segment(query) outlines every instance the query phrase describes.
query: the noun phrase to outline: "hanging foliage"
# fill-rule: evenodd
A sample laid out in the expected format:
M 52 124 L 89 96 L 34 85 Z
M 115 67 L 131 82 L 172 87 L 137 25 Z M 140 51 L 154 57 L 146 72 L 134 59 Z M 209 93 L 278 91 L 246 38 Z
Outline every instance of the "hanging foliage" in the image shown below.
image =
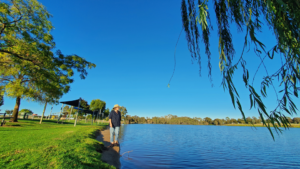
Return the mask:
M 273 126 L 276 132 L 281 132 L 280 127 L 288 128 L 290 124 L 285 114 L 293 115 L 297 113 L 297 108 L 291 97 L 293 96 L 298 97 L 300 74 L 299 68 L 300 60 L 300 15 L 299 11 L 300 7 L 300 1 L 289 0 L 212 0 L 217 20 L 217 30 L 219 39 L 218 43 L 219 49 L 219 68 L 223 75 L 223 80 L 222 82 L 224 89 L 227 89 L 231 97 L 233 106 L 238 108 L 246 121 L 242 106 L 239 100 L 239 95 L 232 80 L 234 72 L 240 67 L 243 69 L 243 81 L 246 87 L 249 91 L 251 108 L 256 108 L 262 120 L 263 124 L 267 127 L 274 138 L 273 134 L 270 127 Z M 200 41 L 204 42 L 205 52 L 208 59 L 208 75 L 211 79 L 211 58 L 209 37 L 212 26 L 210 22 L 209 8 L 208 7 L 209 0 L 182 0 L 181 7 L 182 21 L 185 32 L 188 45 L 192 58 L 197 59 L 201 70 Z M 244 50 L 249 44 L 251 41 L 254 45 L 254 51 L 261 61 L 258 65 L 257 70 L 262 66 L 265 68 L 266 76 L 261 80 L 260 92 L 255 91 L 253 84 L 257 71 L 255 73 L 252 83 L 249 83 L 249 72 L 244 59 Z M 237 62 L 233 64 L 233 60 L 235 53 L 230 26 L 233 23 L 237 24 L 237 30 L 245 33 L 243 50 Z M 265 46 L 256 35 L 256 32 L 261 31 L 263 21 L 272 29 L 277 40 L 277 44 L 268 51 Z M 277 97 L 278 104 L 271 112 L 267 112 L 266 107 L 262 99 L 267 96 L 267 87 L 273 88 Z M 275 57 L 281 57 L 282 63 L 275 73 L 269 74 L 264 62 L 267 57 L 272 60 Z M 273 83 L 275 78 L 281 83 L 282 89 L 279 93 L 284 93 L 280 99 Z M 269 119 L 267 123 L 265 119 Z

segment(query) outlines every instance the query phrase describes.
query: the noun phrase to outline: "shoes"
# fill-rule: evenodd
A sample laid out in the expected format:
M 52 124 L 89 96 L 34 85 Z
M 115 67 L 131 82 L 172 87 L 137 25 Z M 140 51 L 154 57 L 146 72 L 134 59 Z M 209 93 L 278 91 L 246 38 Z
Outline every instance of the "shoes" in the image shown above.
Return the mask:
M 110 148 L 114 146 L 114 144 L 110 144 L 107 148 Z
M 111 148 L 115 146 L 119 146 L 119 143 L 112 143 L 114 144 L 109 144 L 111 145 L 107 146 L 107 148 Z

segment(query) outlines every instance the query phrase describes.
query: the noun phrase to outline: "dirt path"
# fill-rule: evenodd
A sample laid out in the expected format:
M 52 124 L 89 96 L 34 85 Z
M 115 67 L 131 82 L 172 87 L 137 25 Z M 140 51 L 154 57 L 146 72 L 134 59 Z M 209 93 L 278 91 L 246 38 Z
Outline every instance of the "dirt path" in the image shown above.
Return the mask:
M 102 159 L 102 161 L 114 166 L 118 169 L 121 167 L 120 160 L 120 148 L 119 146 L 115 146 L 112 148 L 107 149 L 109 150 L 104 150 L 102 153 L 101 161 Z M 102 131 L 100 131 L 100 135 L 98 135 L 96 139 L 101 142 L 103 142 L 104 146 L 106 147 L 110 145 L 110 131 L 108 126 L 107 129 Z

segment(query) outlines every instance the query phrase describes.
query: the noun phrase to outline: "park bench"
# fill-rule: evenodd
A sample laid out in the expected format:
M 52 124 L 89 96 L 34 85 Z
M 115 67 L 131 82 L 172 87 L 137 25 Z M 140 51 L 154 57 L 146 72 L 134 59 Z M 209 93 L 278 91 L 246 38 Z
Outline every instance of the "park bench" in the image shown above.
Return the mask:
M 6 113 L 0 113 L 0 115 L 3 114 L 3 120 L 1 122 L 1 126 L 2 126 L 6 123 L 5 120 Z

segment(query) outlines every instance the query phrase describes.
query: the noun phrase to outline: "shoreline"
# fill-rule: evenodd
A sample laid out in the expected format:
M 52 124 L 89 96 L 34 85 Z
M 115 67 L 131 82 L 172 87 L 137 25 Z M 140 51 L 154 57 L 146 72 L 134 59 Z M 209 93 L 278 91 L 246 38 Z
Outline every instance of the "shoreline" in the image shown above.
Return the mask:
M 110 145 L 110 133 L 109 126 L 107 126 L 106 129 L 102 130 L 99 131 L 98 135 L 96 135 L 96 140 L 103 143 L 104 147 L 102 150 L 103 150 L 101 154 L 101 161 L 102 161 L 111 165 L 117 168 L 118 169 L 121 167 L 120 158 L 120 148 L 119 146 L 115 146 L 111 148 L 107 149 L 106 147 Z
M 253 124 L 255 125 L 249 124 L 229 124 L 217 125 L 211 124 L 207 125 L 203 124 L 156 124 L 159 125 L 188 125 L 203 126 L 231 126 L 235 127 L 233 126 L 244 127 L 267 127 L 261 124 Z M 291 124 L 292 125 L 288 127 L 290 128 L 300 128 L 300 124 Z M 150 123 L 131 123 L 130 125 L 133 124 L 152 124 Z M 279 128 L 284 128 L 283 126 Z M 125 125 L 129 125 L 130 124 L 127 124 Z M 269 127 L 274 127 L 272 126 L 271 126 Z M 156 125 L 155 123 L 154 125 Z

